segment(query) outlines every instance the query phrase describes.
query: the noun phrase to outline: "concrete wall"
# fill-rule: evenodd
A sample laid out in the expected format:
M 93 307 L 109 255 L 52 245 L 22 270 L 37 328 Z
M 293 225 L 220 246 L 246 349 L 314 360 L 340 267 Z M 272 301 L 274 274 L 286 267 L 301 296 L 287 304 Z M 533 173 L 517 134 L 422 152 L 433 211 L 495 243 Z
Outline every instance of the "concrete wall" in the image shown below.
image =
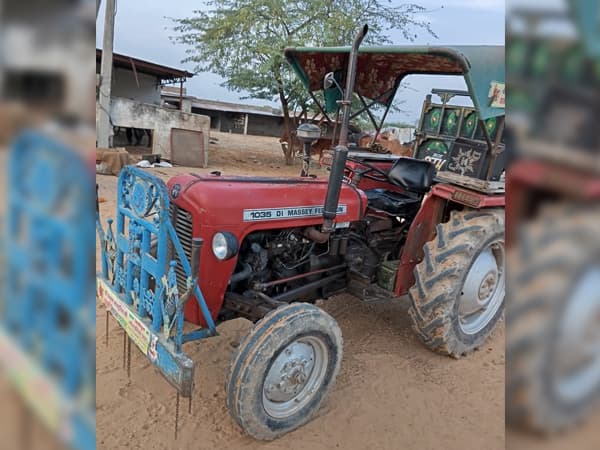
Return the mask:
M 3 23 L 0 27 L 0 38 L 3 48 L 11 50 L 2 53 L 0 67 L 0 97 L 4 97 L 3 76 L 6 70 L 15 73 L 34 73 L 45 76 L 62 78 L 62 97 L 56 106 L 45 111 L 79 116 L 93 124 L 94 118 L 94 91 L 95 77 L 88 76 L 95 61 L 93 42 L 86 29 L 82 27 L 67 30 L 44 26 L 50 19 L 43 21 L 44 17 L 43 13 L 37 13 L 37 9 L 33 10 L 27 5 L 23 10 L 31 14 L 36 10 L 36 18 L 41 20 L 38 26 L 27 27 L 17 23 Z M 48 6 L 56 7 L 56 2 L 37 2 L 42 4 L 39 10 L 43 11 Z M 4 14 L 2 10 L 2 19 L 9 19 Z M 21 9 L 14 5 L 10 9 Z M 63 18 L 68 19 L 66 11 Z
M 191 108 L 191 112 L 197 114 L 208 116 L 210 119 L 210 128 L 217 131 L 221 131 L 221 118 L 224 113 L 220 111 L 210 110 L 201 108 L 197 108 L 192 106 Z
M 152 150 L 154 154 L 160 154 L 167 158 L 171 158 L 171 149 L 170 145 L 171 129 L 176 128 L 203 132 L 205 155 L 207 161 L 209 143 L 210 117 L 164 108 L 154 105 L 135 102 L 127 99 L 115 97 L 111 100 L 111 120 L 114 126 L 148 129 L 153 130 L 153 146 Z
M 114 68 L 112 76 L 112 96 L 134 100 L 141 103 L 146 103 L 160 105 L 161 101 L 161 92 L 158 78 L 143 73 L 137 72 L 137 79 L 139 87 L 133 71 L 119 68 Z
M 184 98 L 182 104 L 182 110 L 183 112 L 192 113 L 192 104 L 191 100 L 187 99 Z

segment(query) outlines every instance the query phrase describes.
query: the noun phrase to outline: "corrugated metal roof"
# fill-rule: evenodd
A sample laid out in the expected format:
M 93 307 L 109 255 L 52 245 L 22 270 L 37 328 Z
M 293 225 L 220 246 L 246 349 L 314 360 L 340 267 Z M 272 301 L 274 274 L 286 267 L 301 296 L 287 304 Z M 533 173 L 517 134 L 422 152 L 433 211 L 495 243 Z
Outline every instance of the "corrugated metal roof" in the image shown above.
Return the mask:
M 261 106 L 245 105 L 226 102 L 194 98 L 192 101 L 192 106 L 198 108 L 223 111 L 256 114 L 283 117 L 282 112 L 278 109 L 267 106 Z
M 281 110 L 267 106 L 262 106 L 246 105 L 198 98 L 190 96 L 184 96 L 185 99 L 191 101 L 192 107 L 209 110 L 253 114 L 279 117 L 283 117 Z M 162 90 L 162 98 L 168 97 L 179 101 L 179 94 L 174 92 L 171 90 Z
M 178 69 L 162 65 L 125 55 L 116 53 L 113 53 L 113 66 L 126 69 L 133 70 L 155 76 L 162 80 L 172 80 L 190 78 L 194 76 L 194 74 L 185 70 Z M 102 55 L 102 49 L 96 49 L 96 59 L 97 63 L 100 63 Z

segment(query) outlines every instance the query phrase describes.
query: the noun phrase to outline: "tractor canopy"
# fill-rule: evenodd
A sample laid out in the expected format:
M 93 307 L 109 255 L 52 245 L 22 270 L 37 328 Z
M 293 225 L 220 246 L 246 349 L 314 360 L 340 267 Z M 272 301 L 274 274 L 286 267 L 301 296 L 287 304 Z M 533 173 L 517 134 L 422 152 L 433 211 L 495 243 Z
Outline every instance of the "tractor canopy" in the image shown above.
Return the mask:
M 504 60 L 504 46 L 463 46 L 445 47 L 423 46 L 380 46 L 378 47 L 361 47 L 359 51 L 354 91 L 363 101 L 370 100 L 370 104 L 378 103 L 389 109 L 400 83 L 405 76 L 413 74 L 440 75 L 456 75 L 464 77 L 473 103 L 482 120 L 505 115 L 504 97 L 505 75 Z M 316 48 L 301 47 L 285 49 L 285 57 L 310 93 L 323 90 L 323 81 L 326 73 L 333 72 L 340 85 L 344 84 L 351 47 L 332 47 Z M 324 89 L 326 110 L 331 111 L 334 100 L 326 94 L 334 88 Z
M 598 26 L 598 19 L 600 12 L 600 3 L 588 0 L 571 0 L 568 2 L 570 9 L 571 15 L 576 26 L 581 40 L 588 55 L 596 59 L 600 58 L 600 29 Z

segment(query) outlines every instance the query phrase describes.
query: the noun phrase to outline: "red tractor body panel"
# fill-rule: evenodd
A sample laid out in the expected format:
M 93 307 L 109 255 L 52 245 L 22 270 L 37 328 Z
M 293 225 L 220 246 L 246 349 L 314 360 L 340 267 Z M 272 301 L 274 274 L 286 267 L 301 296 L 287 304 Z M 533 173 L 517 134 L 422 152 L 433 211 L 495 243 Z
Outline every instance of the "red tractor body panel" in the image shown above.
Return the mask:
M 193 226 L 192 234 L 205 240 L 200 257 L 200 286 L 212 316 L 216 318 L 221 308 L 229 281 L 237 262 L 237 255 L 226 261 L 217 260 L 212 251 L 212 239 L 216 232 L 228 232 L 234 234 L 240 245 L 247 235 L 255 231 L 313 226 L 323 224 L 322 209 L 328 185 L 328 179 L 296 178 L 235 177 L 208 175 L 182 175 L 171 178 L 167 184 L 173 204 L 191 213 Z M 368 199 L 362 191 L 344 184 L 341 191 L 336 224 L 348 223 L 363 219 Z M 197 301 L 188 301 L 185 307 L 185 317 L 187 321 L 204 325 Z M 179 185 L 177 197 L 173 199 L 174 185 Z
M 523 159 L 511 165 L 507 185 L 507 195 L 509 199 L 509 205 L 506 215 L 506 230 L 508 243 L 513 242 L 514 237 L 512 233 L 518 229 L 517 225 L 523 221 L 537 203 L 538 197 L 542 194 L 550 195 L 554 197 L 571 199 L 577 201 L 593 202 L 600 200 L 600 180 L 597 174 L 592 172 L 588 173 L 576 168 L 563 164 L 532 159 Z

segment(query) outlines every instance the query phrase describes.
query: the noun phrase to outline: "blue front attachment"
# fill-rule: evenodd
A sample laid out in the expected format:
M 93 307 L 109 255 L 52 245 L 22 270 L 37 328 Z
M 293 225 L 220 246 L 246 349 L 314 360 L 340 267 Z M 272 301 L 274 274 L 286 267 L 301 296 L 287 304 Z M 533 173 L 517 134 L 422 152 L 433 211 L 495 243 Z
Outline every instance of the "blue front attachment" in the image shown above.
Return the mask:
M 0 366 L 26 403 L 59 438 L 73 448 L 87 450 L 95 448 L 95 319 L 94 280 L 95 250 L 88 239 L 94 230 L 93 207 L 94 194 L 93 171 L 81 153 L 48 136 L 35 132 L 25 132 L 11 144 L 8 162 L 8 176 L 1 181 L 7 184 L 7 203 L 5 227 L 1 237 L 1 271 L 6 277 L 0 281 Z
M 109 219 L 106 231 L 102 229 L 98 218 L 97 226 L 102 248 L 102 277 L 98 277 L 97 294 L 137 346 L 178 390 L 183 397 L 190 397 L 193 386 L 194 363 L 181 351 L 183 342 L 215 335 L 215 325 L 198 284 L 198 272 L 192 273 L 192 269 L 170 219 L 170 202 L 167 187 L 161 179 L 138 168 L 127 166 L 119 173 L 116 227 L 113 231 L 113 221 Z M 184 334 L 183 329 L 184 322 L 183 307 L 186 301 L 193 296 L 197 299 L 208 328 Z M 187 277 L 187 291 L 182 293 L 178 291 L 175 268 L 179 263 Z M 196 239 L 196 244 L 201 245 L 201 241 Z

